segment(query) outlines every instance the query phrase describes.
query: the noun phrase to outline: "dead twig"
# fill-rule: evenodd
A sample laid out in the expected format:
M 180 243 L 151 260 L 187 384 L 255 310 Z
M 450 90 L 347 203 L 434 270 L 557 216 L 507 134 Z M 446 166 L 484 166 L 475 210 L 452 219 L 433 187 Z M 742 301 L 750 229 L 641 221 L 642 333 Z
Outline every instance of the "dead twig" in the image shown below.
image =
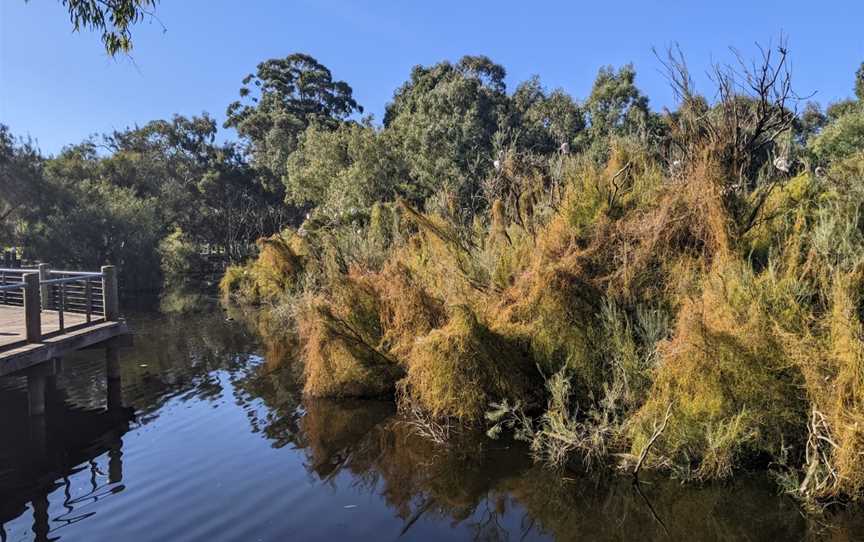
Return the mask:
M 624 175 L 632 166 L 632 162 L 628 161 L 625 165 L 614 174 L 610 182 L 614 189 L 614 191 L 610 194 L 608 202 L 610 209 L 614 204 L 615 199 L 619 191 L 620 187 L 617 182 L 618 178 Z
M 672 412 L 672 402 L 668 406 L 662 423 L 658 426 L 655 420 L 654 425 L 654 432 L 642 451 L 633 472 L 633 476 L 638 480 L 638 474 L 651 448 L 656 441 L 665 429 Z

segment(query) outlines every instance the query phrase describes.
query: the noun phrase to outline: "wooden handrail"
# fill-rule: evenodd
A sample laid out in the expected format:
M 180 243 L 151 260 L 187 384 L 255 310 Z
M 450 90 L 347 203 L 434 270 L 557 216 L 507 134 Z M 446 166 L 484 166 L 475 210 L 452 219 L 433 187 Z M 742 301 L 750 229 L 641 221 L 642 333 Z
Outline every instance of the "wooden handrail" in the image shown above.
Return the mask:
M 93 277 L 102 276 L 104 272 L 100 271 L 96 272 L 82 271 L 55 270 L 51 270 L 49 273 L 57 275 L 69 275 L 84 276 Z
M 58 284 L 72 282 L 78 282 L 87 281 L 91 280 L 95 276 L 101 276 L 101 273 L 96 275 L 87 275 L 64 277 L 65 278 L 49 279 L 40 281 L 40 284 L 47 284 L 45 285 Z
M 24 282 L 20 282 L 22 283 L 10 284 L 6 284 L 0 285 L 0 291 L 7 291 L 23 289 L 24 287 Z
M 40 342 L 42 337 L 41 322 L 41 312 L 47 310 L 57 310 L 60 333 L 65 330 L 67 320 L 66 313 L 84 314 L 88 324 L 100 316 L 105 321 L 116 321 L 120 318 L 116 268 L 112 266 L 103 266 L 99 272 L 56 270 L 51 270 L 47 264 L 40 264 L 36 269 L 16 269 L 0 268 L 0 304 L 24 307 L 27 342 Z

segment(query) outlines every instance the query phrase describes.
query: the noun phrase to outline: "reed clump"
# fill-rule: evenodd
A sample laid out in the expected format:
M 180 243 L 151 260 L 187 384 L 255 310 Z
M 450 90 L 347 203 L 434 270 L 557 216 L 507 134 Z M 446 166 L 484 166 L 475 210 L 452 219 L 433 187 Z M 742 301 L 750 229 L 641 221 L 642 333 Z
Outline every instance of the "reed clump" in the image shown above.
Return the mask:
M 675 117 L 670 117 L 665 148 L 634 136 L 610 138 L 602 161 L 592 151 L 545 159 L 506 151 L 496 174 L 481 187 L 487 206 L 471 214 L 454 207 L 453 195 L 445 191 L 430 199 L 425 210 L 404 201 L 373 207 L 367 225 L 316 233 L 304 251 L 281 238 L 265 240 L 258 260 L 225 273 L 222 289 L 241 299 L 282 300 L 293 307 L 307 396 L 334 397 L 391 396 L 430 423 L 486 426 L 494 436 L 506 430 L 529 442 L 534 457 L 548 464 L 616 464 L 634 473 L 643 468 L 668 469 L 684 479 L 717 480 L 747 468 L 772 468 L 784 489 L 808 502 L 864 498 L 864 151 L 824 144 L 797 148 L 801 160 L 790 159 L 795 142 L 770 139 L 750 123 L 750 102 L 709 105 L 690 96 Z M 769 122 L 788 122 L 783 110 L 771 109 Z M 828 161 L 814 168 L 807 157 Z M 730 136 L 741 128 L 747 137 Z
M 228 267 L 220 282 L 219 287 L 223 299 L 234 299 L 251 304 L 273 303 L 279 300 L 296 286 L 304 269 L 304 260 L 308 255 L 303 239 L 291 232 L 282 232 L 266 238 L 261 238 L 256 242 L 258 249 L 258 257 L 247 265 L 233 265 Z
M 328 296 L 311 295 L 306 299 L 298 317 L 298 332 L 303 351 L 306 379 L 304 391 L 311 396 L 355 397 L 360 396 L 381 396 L 389 393 L 400 374 L 400 367 L 381 347 L 384 332 L 379 317 L 381 306 L 370 276 L 353 268 Z
M 434 418 L 451 418 L 463 422 L 473 422 L 482 418 L 490 403 L 503 397 L 526 398 L 531 396 L 539 379 L 531 359 L 519 343 L 495 332 L 481 322 L 468 306 L 452 307 L 447 324 L 418 339 L 408 357 L 406 378 L 399 384 L 403 400 L 415 401 Z

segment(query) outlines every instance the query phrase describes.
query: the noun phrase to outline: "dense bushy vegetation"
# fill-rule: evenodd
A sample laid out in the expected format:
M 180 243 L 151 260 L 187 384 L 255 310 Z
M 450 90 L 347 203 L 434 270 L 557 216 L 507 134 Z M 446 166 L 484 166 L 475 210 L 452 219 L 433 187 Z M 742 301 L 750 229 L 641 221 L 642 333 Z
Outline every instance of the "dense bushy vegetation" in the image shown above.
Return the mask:
M 239 143 L 217 143 L 217 124 L 207 116 L 159 121 L 86 141 L 47 159 L 29 142 L 0 129 L 0 245 L 23 248 L 25 256 L 65 266 L 92 267 L 108 262 L 119 264 L 127 291 L 155 286 L 165 273 L 179 282 L 216 260 L 230 263 L 220 282 L 225 301 L 268 305 L 267 332 L 285 339 L 267 343 L 302 376 L 308 397 L 394 397 L 426 435 L 441 441 L 457 426 L 483 426 L 493 437 L 507 431 L 528 442 L 537 459 L 556 466 L 570 462 L 668 470 L 685 479 L 717 480 L 749 466 L 770 466 L 782 488 L 809 502 L 864 498 L 864 67 L 856 74 L 854 98 L 822 108 L 801 102 L 792 89 L 785 47 L 762 51 L 761 61 L 714 67 L 711 98 L 697 93 L 680 52 L 659 57 L 680 100 L 675 111 L 653 112 L 631 66 L 601 68 L 589 97 L 579 101 L 532 78 L 508 93 L 504 68 L 483 55 L 414 68 L 389 105 L 381 126 L 364 117 L 351 88 L 308 54 L 264 61 L 243 80 L 239 100 L 228 107 L 225 126 L 237 130 Z
M 508 94 L 502 68 L 483 56 L 414 69 L 389 106 L 383 128 L 364 122 L 308 123 L 279 160 L 271 160 L 272 140 L 255 148 L 283 182 L 287 201 L 309 211 L 303 224 L 259 241 L 260 257 L 228 270 L 221 285 L 227 299 L 272 305 L 282 332 L 296 340 L 308 396 L 351 397 L 391 396 L 435 438 L 454 424 L 484 425 L 493 436 L 507 430 L 528 441 L 538 460 L 559 465 L 576 459 L 630 469 L 661 467 L 685 479 L 716 480 L 748 466 L 770 466 L 783 488 L 809 502 L 864 497 L 864 221 L 864 101 L 861 96 L 827 108 L 801 103 L 792 89 L 784 47 L 767 51 L 750 69 L 716 66 L 712 79 L 718 87 L 710 99 L 696 92 L 682 56 L 674 51 L 660 59 L 680 100 L 677 110 L 654 113 L 636 86 L 632 67 L 601 69 L 590 96 L 579 102 L 532 79 Z

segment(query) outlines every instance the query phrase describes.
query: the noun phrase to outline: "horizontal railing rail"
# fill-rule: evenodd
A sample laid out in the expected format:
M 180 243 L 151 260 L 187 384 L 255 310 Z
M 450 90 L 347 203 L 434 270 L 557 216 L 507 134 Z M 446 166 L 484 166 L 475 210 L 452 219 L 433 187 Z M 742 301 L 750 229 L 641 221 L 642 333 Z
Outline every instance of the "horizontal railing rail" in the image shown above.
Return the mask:
M 28 342 L 38 342 L 42 336 L 41 313 L 47 311 L 56 311 L 58 326 L 57 331 L 61 333 L 66 330 L 70 315 L 79 315 L 74 320 L 74 325 L 88 324 L 101 321 L 113 321 L 119 317 L 119 305 L 116 272 L 114 266 L 103 266 L 99 272 L 59 270 L 51 270 L 47 264 L 39 264 L 37 268 L 22 269 L 18 268 L 0 268 L 0 305 L 24 307 Z M 82 323 L 80 315 L 84 316 Z
M 50 270 L 50 273 L 56 275 L 62 275 L 85 276 L 89 276 L 93 277 L 98 276 L 102 276 L 104 272 L 98 271 L 100 272 L 75 271 L 57 270 Z
M 24 286 L 24 282 L 22 282 L 18 284 L 6 284 L 0 285 L 0 290 L 6 291 L 17 290 L 23 290 Z
M 90 323 L 97 317 L 104 318 L 105 312 L 105 305 L 103 299 L 102 279 L 104 274 L 99 272 L 49 271 L 46 276 L 50 277 L 60 275 L 56 278 L 47 278 L 40 281 L 44 293 L 47 286 L 47 302 L 43 298 L 43 308 L 56 309 L 58 316 L 58 327 L 61 332 L 65 330 L 66 325 L 66 314 L 84 314 L 86 323 Z
M 23 290 L 24 286 L 23 277 L 24 270 L 11 268 L 0 268 L 0 304 L 4 305 L 19 306 L 23 306 Z
M 88 281 L 92 279 L 93 275 L 82 275 L 80 276 L 73 276 L 51 279 L 44 280 L 40 280 L 40 284 L 56 284 L 74 282 Z M 101 274 L 97 274 L 95 276 L 101 276 Z

